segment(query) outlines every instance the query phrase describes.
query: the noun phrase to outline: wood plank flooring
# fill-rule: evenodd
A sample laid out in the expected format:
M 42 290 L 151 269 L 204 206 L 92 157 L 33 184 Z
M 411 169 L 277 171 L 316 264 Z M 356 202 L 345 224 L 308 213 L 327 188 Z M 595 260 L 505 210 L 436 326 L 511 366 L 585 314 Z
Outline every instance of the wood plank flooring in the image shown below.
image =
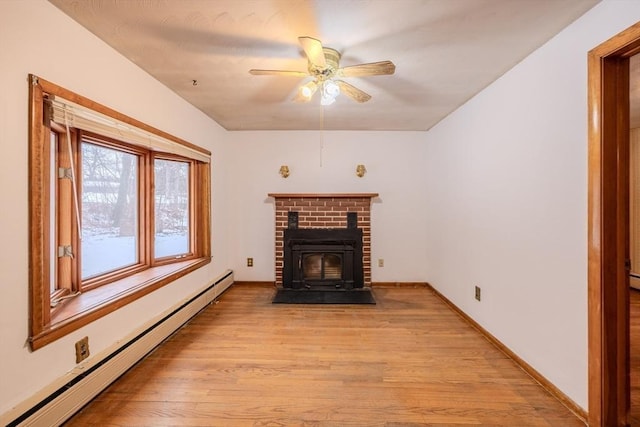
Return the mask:
M 65 425 L 72 426 L 424 426 L 478 425 L 491 426 L 584 426 L 582 422 L 451 310 L 426 287 L 374 288 L 377 306 L 289 305 L 271 304 L 274 288 L 261 286 L 234 286 L 215 304 L 207 308 L 154 352 L 106 390 Z

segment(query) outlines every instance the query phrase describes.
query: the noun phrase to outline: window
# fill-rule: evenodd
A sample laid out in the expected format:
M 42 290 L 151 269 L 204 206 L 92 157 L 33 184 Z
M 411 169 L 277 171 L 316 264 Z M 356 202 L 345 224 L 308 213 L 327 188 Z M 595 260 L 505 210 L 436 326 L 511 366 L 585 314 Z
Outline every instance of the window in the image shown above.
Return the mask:
M 210 262 L 210 171 L 208 151 L 171 136 L 32 75 L 30 93 L 30 261 L 31 347 L 36 349 Z
M 101 145 L 96 141 L 83 137 L 80 142 L 79 161 L 81 172 L 80 206 L 81 216 L 80 251 L 81 283 L 85 283 L 93 278 L 139 264 L 140 260 L 139 252 L 140 242 L 139 212 L 141 204 L 138 195 L 140 191 L 139 184 L 139 165 L 144 158 L 144 153 L 129 152 L 116 145 Z
M 185 256 L 189 251 L 189 226 L 190 222 L 189 213 L 189 164 L 185 161 L 157 159 L 154 163 L 155 191 L 155 210 L 155 241 L 154 245 L 156 258 Z

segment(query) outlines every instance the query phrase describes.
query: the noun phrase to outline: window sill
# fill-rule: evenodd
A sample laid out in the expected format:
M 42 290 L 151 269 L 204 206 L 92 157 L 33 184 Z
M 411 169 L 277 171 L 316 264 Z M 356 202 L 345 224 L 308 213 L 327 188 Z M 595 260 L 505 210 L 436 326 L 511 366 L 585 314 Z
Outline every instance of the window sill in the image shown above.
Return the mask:
M 209 263 L 210 257 L 194 259 L 150 268 L 105 286 L 97 288 L 64 301 L 52 311 L 50 324 L 45 326 L 43 330 L 30 338 L 31 349 L 35 350 L 44 346 L 108 314 L 137 299 L 142 297 L 167 284 Z

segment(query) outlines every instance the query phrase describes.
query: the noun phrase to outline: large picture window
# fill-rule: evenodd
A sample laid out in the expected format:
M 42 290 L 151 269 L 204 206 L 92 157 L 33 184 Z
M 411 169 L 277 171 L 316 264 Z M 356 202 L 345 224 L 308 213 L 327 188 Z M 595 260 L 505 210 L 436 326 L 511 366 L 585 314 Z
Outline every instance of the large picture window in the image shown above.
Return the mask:
M 210 179 L 209 152 L 107 108 L 35 76 L 31 76 L 30 95 L 30 256 L 31 348 L 36 349 L 210 262 Z

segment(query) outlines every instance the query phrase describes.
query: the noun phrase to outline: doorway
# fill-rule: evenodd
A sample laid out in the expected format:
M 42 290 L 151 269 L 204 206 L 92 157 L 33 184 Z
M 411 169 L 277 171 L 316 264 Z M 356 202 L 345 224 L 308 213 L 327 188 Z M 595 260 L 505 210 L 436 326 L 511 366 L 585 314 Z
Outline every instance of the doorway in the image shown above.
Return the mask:
M 629 424 L 630 397 L 629 322 L 629 272 L 630 268 L 629 225 L 629 131 L 630 127 L 629 58 L 640 52 L 640 22 L 588 52 L 588 116 L 589 120 L 588 199 L 588 300 L 589 336 L 589 426 L 625 426 Z
M 629 164 L 630 176 L 630 264 L 629 279 L 630 283 L 629 308 L 629 360 L 630 402 L 629 423 L 631 427 L 640 427 L 640 53 L 630 57 L 630 85 L 629 89 L 630 103 L 630 159 Z

